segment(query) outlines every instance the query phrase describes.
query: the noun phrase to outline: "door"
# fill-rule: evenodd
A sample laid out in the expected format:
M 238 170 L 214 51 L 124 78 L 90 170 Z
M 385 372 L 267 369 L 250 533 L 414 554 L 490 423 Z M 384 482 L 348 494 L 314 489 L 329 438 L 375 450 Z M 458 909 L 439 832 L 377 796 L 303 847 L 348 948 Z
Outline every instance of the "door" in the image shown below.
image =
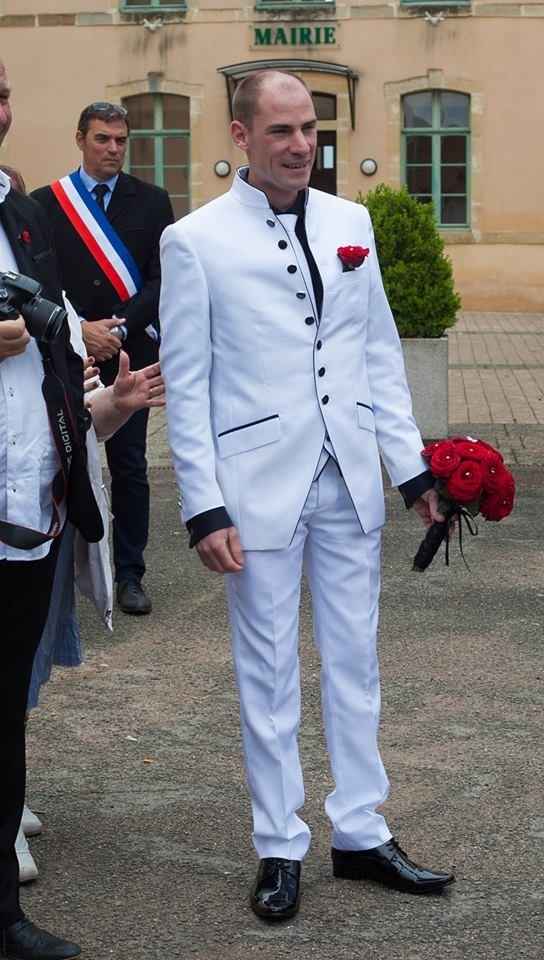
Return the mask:
M 317 145 L 316 158 L 310 181 L 310 186 L 332 194 L 336 195 L 337 191 L 337 135 L 336 131 L 322 131 L 318 130 L 317 137 Z

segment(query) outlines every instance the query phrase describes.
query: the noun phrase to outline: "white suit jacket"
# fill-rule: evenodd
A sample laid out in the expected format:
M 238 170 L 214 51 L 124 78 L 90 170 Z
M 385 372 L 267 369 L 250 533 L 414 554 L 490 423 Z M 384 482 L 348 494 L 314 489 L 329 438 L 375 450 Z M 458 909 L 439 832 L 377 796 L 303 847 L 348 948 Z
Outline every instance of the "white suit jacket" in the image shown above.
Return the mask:
M 243 549 L 279 549 L 288 546 L 302 511 L 327 432 L 364 531 L 380 527 L 385 519 L 380 453 L 394 486 L 407 481 L 428 469 L 420 454 L 423 442 L 413 418 L 399 338 L 383 289 L 369 215 L 365 207 L 316 190 L 308 190 L 305 230 L 323 282 L 324 294 L 320 323 L 317 318 L 310 273 L 295 231 L 296 215 L 275 216 L 264 193 L 250 186 L 237 173 L 230 191 L 165 229 L 161 241 L 162 282 L 160 304 L 162 372 L 166 382 L 168 429 L 176 474 L 182 494 L 182 519 L 186 521 L 209 509 L 225 506 L 240 534 Z M 348 245 L 368 246 L 370 253 L 361 268 L 344 273 L 336 248 Z

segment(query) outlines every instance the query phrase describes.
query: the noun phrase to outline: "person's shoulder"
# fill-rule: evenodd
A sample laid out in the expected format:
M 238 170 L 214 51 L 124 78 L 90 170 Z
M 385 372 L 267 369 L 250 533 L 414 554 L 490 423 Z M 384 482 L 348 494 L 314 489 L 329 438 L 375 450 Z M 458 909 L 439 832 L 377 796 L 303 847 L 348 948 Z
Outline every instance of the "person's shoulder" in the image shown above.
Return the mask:
M 42 204 L 34 194 L 22 194 L 12 188 L 6 198 L 5 202 L 28 220 L 38 220 L 43 223 L 45 217 L 44 208 Z
M 203 232 L 208 238 L 214 233 L 223 211 L 230 203 L 229 194 L 227 193 L 206 203 L 187 214 L 168 227 L 165 232 L 170 231 L 172 235 L 193 237 L 197 237 Z
M 46 185 L 33 190 L 28 196 L 42 208 L 49 209 L 56 203 L 56 199 L 50 185 Z
M 163 188 L 122 171 L 119 175 L 120 184 L 123 189 L 133 191 L 147 198 L 164 201 L 169 199 L 168 191 Z

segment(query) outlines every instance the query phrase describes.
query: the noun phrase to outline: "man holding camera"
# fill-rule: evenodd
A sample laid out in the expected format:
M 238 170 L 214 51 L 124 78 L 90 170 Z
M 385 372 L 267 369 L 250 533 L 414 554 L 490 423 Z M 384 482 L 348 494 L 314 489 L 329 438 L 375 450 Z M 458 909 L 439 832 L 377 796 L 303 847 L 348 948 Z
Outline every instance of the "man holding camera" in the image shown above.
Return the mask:
M 163 229 L 173 221 L 173 211 L 166 191 L 122 172 L 129 135 L 128 112 L 120 105 L 95 101 L 81 112 L 75 141 L 82 155 L 81 168 L 32 194 L 45 210 L 53 231 L 62 286 L 82 319 L 82 333 L 88 353 L 99 362 L 102 383 L 112 385 L 118 370 L 118 356 L 121 346 L 128 353 L 133 371 L 157 361 L 157 333 L 160 280 L 159 240 Z M 145 571 L 144 552 L 147 543 L 149 520 L 149 490 L 145 455 L 148 409 L 140 411 L 105 444 L 111 479 L 114 563 L 118 605 L 126 614 L 148 614 L 152 604 L 141 583 Z
M 54 317 L 61 319 L 62 292 L 58 284 L 56 262 L 45 215 L 36 203 L 12 190 L 8 177 L 0 172 L 0 387 L 0 595 L 2 599 L 2 641 L 0 652 L 0 956 L 16 960 L 62 960 L 80 955 L 79 947 L 37 928 L 21 911 L 18 892 L 19 873 L 15 843 L 23 807 L 25 787 L 25 714 L 33 659 L 46 620 L 59 542 L 66 517 L 91 541 L 101 539 L 103 528 L 86 469 L 85 437 L 88 421 L 83 402 L 83 365 L 70 346 L 67 324 L 55 324 Z M 10 91 L 4 66 L 0 63 L 0 144 L 11 125 Z M 36 280 L 48 304 L 34 298 L 28 278 Z

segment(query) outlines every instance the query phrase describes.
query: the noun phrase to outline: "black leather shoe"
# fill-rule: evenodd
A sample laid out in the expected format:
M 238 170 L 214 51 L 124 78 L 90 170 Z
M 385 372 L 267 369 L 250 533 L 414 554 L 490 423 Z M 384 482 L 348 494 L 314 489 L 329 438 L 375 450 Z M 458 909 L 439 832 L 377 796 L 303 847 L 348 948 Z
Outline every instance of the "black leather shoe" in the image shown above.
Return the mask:
M 450 873 L 435 872 L 419 866 L 410 860 L 394 839 L 392 839 L 378 847 L 362 851 L 346 851 L 332 848 L 333 873 L 335 877 L 356 880 L 368 879 L 378 881 L 389 887 L 416 894 L 435 893 L 441 892 L 446 885 L 452 883 L 456 877 Z
M 284 920 L 294 916 L 298 911 L 300 899 L 300 881 L 301 865 L 300 861 L 278 858 L 264 858 L 260 862 L 256 880 L 250 896 L 250 904 L 253 911 L 260 917 L 272 920 Z
M 61 939 L 36 926 L 29 919 L 25 918 L 0 932 L 0 957 L 12 960 L 65 960 L 79 956 L 81 951 L 78 945 Z
M 138 615 L 149 614 L 152 609 L 152 603 L 138 580 L 128 580 L 119 582 L 117 589 L 117 601 L 120 608 L 124 613 Z

